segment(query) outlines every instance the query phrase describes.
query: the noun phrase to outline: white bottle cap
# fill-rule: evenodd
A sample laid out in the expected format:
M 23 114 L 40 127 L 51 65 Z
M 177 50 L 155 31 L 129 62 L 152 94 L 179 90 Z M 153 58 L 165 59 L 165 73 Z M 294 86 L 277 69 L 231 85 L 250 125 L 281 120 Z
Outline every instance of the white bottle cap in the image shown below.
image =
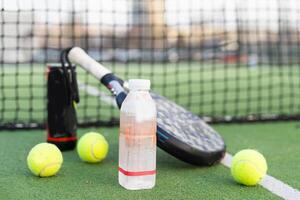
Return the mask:
M 150 90 L 150 86 L 151 84 L 150 80 L 144 79 L 130 79 L 129 82 L 129 90 Z

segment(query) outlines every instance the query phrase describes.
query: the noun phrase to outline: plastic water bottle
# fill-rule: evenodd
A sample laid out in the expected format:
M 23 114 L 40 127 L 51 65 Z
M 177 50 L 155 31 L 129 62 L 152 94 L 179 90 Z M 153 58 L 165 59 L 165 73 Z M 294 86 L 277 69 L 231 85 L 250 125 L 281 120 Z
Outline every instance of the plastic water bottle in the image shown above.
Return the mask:
M 150 80 L 133 79 L 129 81 L 129 93 L 125 99 L 121 107 L 119 144 L 119 184 L 125 188 L 131 190 L 149 189 L 155 187 L 156 167 L 156 108 L 155 103 L 149 94 L 150 86 Z

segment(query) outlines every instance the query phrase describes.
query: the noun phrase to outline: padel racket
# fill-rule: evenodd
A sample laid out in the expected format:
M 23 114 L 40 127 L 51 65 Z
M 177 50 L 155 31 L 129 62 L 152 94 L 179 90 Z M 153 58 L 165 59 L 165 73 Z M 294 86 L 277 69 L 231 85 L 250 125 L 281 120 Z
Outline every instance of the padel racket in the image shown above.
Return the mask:
M 188 163 L 196 165 L 212 165 L 219 162 L 224 156 L 226 147 L 222 137 L 213 129 L 200 118 L 177 104 L 157 94 L 151 92 L 152 97 L 156 103 L 157 109 L 157 144 L 160 148 L 179 159 Z M 70 61 L 79 65 L 96 78 L 110 90 L 115 97 L 118 105 L 120 107 L 127 94 L 123 85 L 126 85 L 121 79 L 117 77 L 109 70 L 86 54 L 80 47 L 73 47 L 68 54 L 68 58 Z

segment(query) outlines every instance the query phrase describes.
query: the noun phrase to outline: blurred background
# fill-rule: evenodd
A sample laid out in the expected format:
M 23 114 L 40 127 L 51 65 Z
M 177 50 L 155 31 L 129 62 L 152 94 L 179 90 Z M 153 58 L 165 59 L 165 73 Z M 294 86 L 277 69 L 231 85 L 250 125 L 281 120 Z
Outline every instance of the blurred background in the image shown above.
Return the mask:
M 43 128 L 46 116 L 46 84 L 45 75 L 47 63 L 59 62 L 59 53 L 64 48 L 72 46 L 82 47 L 94 58 L 103 63 L 122 78 L 147 78 L 151 80 L 153 89 L 189 109 L 209 122 L 239 122 L 300 119 L 300 23 L 300 2 L 296 0 L 213 0 L 209 1 L 201 0 L 79 0 L 0 0 L 1 13 L 0 18 L 0 129 L 31 128 Z M 118 121 L 118 112 L 109 93 L 101 86 L 78 67 L 77 68 L 81 100 L 77 108 L 80 126 L 103 125 L 116 125 Z

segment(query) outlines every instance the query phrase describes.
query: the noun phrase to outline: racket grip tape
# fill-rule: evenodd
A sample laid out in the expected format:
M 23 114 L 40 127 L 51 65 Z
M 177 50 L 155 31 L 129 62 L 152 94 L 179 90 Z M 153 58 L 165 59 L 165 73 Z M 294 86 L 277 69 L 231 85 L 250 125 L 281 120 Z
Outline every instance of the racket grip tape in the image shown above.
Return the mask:
M 104 75 L 111 73 L 111 71 L 103 66 L 92 58 L 82 49 L 78 47 L 74 47 L 69 51 L 68 56 L 68 57 L 70 61 L 79 65 L 92 75 L 99 80 L 101 80 Z

